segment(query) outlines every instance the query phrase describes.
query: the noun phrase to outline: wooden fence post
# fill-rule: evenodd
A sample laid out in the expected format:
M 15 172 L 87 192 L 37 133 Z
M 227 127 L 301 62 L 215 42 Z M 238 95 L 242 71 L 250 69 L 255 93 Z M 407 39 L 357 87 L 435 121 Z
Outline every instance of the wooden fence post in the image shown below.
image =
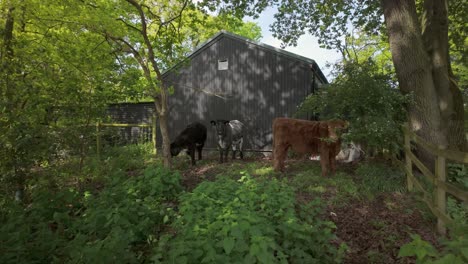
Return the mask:
M 408 125 L 406 125 L 404 131 L 404 146 L 405 156 L 407 171 L 407 187 L 409 191 L 413 191 L 413 184 L 412 179 L 413 175 L 412 170 L 412 163 L 411 158 L 409 154 L 411 152 L 410 135 L 411 131 Z
M 153 112 L 152 123 L 152 138 L 153 148 L 153 152 L 156 156 L 157 155 L 156 136 L 156 122 L 157 117 L 155 112 Z
M 435 170 L 436 174 L 435 175 L 436 179 L 435 198 L 436 198 L 435 205 L 436 207 L 441 213 L 446 214 L 446 192 L 441 183 L 446 183 L 446 158 L 438 155 L 435 166 Z M 446 235 L 446 228 L 445 224 L 442 219 L 438 217 L 437 224 L 437 231 L 442 235 Z
M 101 144 L 100 125 L 101 127 L 99 120 L 96 124 L 96 147 L 97 147 L 96 149 L 98 160 L 100 160 Z

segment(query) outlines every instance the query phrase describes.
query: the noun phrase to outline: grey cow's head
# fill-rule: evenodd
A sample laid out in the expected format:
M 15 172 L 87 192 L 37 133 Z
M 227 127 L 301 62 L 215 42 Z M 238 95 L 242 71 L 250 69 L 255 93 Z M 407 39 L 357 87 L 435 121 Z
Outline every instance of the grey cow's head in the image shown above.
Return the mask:
M 222 138 L 226 136 L 227 134 L 227 126 L 228 126 L 230 121 L 226 120 L 214 120 L 210 121 L 211 125 L 216 129 L 217 136 Z

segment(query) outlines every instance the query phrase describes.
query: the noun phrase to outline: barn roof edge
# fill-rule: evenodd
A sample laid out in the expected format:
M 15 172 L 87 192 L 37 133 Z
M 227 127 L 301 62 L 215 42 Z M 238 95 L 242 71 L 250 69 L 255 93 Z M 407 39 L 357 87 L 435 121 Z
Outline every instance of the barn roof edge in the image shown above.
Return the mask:
M 318 65 L 315 60 L 293 53 L 258 41 L 252 40 L 242 36 L 223 30 L 221 30 L 206 41 L 201 44 L 190 53 L 180 62 L 171 67 L 162 73 L 163 76 L 170 72 L 172 70 L 177 67 L 186 60 L 194 56 L 201 51 L 212 44 L 219 39 L 225 36 L 253 44 L 278 53 L 285 55 L 294 59 L 298 60 L 312 64 L 313 70 L 317 72 L 319 76 L 325 84 L 328 84 L 328 81 Z

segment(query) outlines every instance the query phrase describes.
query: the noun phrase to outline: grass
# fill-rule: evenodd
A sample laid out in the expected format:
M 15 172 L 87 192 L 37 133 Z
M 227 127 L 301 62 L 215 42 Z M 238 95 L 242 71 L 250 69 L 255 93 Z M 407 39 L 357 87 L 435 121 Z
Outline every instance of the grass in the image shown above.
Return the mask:
M 242 161 L 240 160 L 231 161 L 218 165 L 216 153 L 212 153 L 211 156 L 206 155 L 206 159 L 197 162 L 196 167 L 191 167 L 189 157 L 182 155 L 174 159 L 174 168 L 189 175 L 195 171 L 203 171 L 203 175 L 198 176 L 207 179 L 215 179 L 219 177 L 226 177 L 238 179 L 242 173 L 247 173 L 255 177 L 269 177 L 282 178 L 288 182 L 295 190 L 300 195 L 312 197 L 318 197 L 327 198 L 328 202 L 334 205 L 346 205 L 350 199 L 365 200 L 371 200 L 382 193 L 395 192 L 405 192 L 405 177 L 403 173 L 397 169 L 391 167 L 382 162 L 375 161 L 367 162 L 356 165 L 338 165 L 338 170 L 336 174 L 326 177 L 322 177 L 320 163 L 315 161 L 303 160 L 292 160 L 288 161 L 285 174 L 274 172 L 271 160 L 248 158 Z M 202 168 L 209 168 L 205 170 Z

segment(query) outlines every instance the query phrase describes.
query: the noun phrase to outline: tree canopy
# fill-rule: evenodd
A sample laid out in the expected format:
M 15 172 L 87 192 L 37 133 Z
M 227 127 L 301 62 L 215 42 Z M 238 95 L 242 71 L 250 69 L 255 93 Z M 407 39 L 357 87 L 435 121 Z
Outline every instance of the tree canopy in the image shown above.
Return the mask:
M 70 150 L 84 158 L 90 147 L 92 127 L 87 127 L 103 116 L 103 111 L 108 103 L 130 100 L 138 100 L 146 96 L 161 98 L 161 79 L 156 76 L 177 62 L 199 43 L 204 41 L 217 31 L 224 29 L 257 40 L 262 36 L 259 26 L 253 23 L 244 23 L 241 19 L 226 14 L 221 17 L 210 16 L 199 10 L 189 1 L 103 1 L 2 0 L 0 4 L 0 143 L 0 180 L 19 186 L 30 169 L 36 165 L 49 161 L 61 150 Z

